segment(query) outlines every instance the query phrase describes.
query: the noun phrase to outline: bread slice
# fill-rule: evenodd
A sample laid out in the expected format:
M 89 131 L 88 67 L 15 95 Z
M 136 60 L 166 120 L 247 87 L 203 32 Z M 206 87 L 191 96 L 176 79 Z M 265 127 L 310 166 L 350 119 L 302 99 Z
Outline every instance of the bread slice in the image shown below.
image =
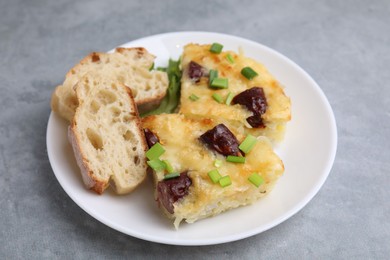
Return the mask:
M 254 60 L 232 51 L 224 51 L 218 54 L 210 52 L 211 45 L 188 44 L 184 48 L 181 65 L 183 70 L 183 74 L 181 82 L 181 89 L 180 112 L 191 118 L 211 118 L 219 121 L 223 123 L 227 121 L 233 124 L 237 127 L 242 127 L 245 132 L 257 136 L 263 135 L 268 137 L 273 141 L 280 141 L 284 138 L 285 124 L 291 119 L 290 108 L 290 100 L 285 94 L 281 85 L 268 71 L 265 66 Z M 262 88 L 266 99 L 266 106 L 265 113 L 255 115 L 243 105 L 232 102 L 228 105 L 224 102 L 229 94 L 234 97 L 245 91 L 256 87 Z M 228 88 L 211 88 L 209 85 L 209 74 L 210 70 L 218 70 L 218 77 L 228 79 Z M 250 67 L 259 74 L 250 81 L 242 75 L 241 70 L 245 67 Z M 254 127 L 247 122 L 251 116 L 265 124 L 261 127 Z M 213 94 L 218 94 L 222 99 L 222 103 L 219 103 L 212 98 Z M 188 99 L 192 94 L 200 98 L 195 101 Z M 229 61 L 227 57 L 229 54 L 234 60 L 233 62 Z M 195 64 L 198 64 L 202 70 L 197 69 Z
M 140 111 L 148 110 L 159 104 L 162 98 L 165 96 L 168 85 L 167 73 L 155 70 L 149 71 L 153 64 L 155 56 L 151 55 L 145 48 L 118 48 L 112 53 L 106 53 L 94 52 L 90 54 L 83 59 L 66 74 L 64 83 L 56 88 L 52 96 L 51 104 L 52 110 L 64 118 L 70 121 L 73 117 L 79 102 L 73 87 L 85 74 L 91 71 L 96 71 L 103 75 L 109 76 L 118 80 L 118 81 L 131 88 L 134 99 Z
M 201 120 L 189 119 L 179 114 L 162 114 L 147 117 L 142 120 L 143 126 L 155 134 L 165 151 L 158 159 L 169 161 L 175 173 L 181 173 L 180 177 L 169 180 L 164 180 L 167 170 L 154 171 L 155 187 L 155 195 L 160 207 L 168 217 L 174 219 L 174 224 L 177 228 L 182 220 L 192 223 L 200 219 L 216 215 L 227 210 L 250 204 L 269 193 L 284 170 L 283 164 L 279 157 L 274 153 L 268 139 L 264 137 L 259 137 L 252 150 L 245 154 L 245 164 L 228 162 L 225 156 L 213 150 L 199 139 L 201 135 L 218 125 L 216 120 L 205 119 Z M 223 177 L 229 174 L 232 184 L 223 188 L 217 183 L 213 183 L 207 173 L 216 169 Z M 257 187 L 247 179 L 252 173 L 256 173 L 263 178 L 263 184 Z M 236 129 L 229 128 L 240 144 L 246 136 Z M 168 196 L 178 192 L 181 197 L 177 200 Z M 219 167 L 215 166 L 215 160 L 220 160 L 223 164 Z
M 77 163 L 81 170 L 82 177 L 86 187 L 91 189 L 100 194 L 111 184 L 117 194 L 125 194 L 130 192 L 135 188 L 145 179 L 147 166 L 145 156 L 146 144 L 144 134 L 140 127 L 140 122 L 137 109 L 130 89 L 125 86 L 118 80 L 93 72 L 85 75 L 75 86 L 75 91 L 79 104 L 74 117 L 68 130 L 68 136 L 73 148 Z

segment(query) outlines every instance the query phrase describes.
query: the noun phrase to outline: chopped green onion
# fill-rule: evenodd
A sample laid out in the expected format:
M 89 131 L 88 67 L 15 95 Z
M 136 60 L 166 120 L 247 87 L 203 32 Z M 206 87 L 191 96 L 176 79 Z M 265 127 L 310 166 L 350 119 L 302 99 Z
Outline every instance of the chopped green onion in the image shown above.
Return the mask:
M 245 67 L 241 70 L 241 74 L 248 79 L 251 80 L 258 75 L 258 73 L 254 71 L 251 67 Z
M 223 99 L 222 96 L 217 93 L 214 93 L 212 96 L 214 100 L 218 102 L 219 103 L 223 103 Z
M 156 70 L 164 72 L 168 71 L 167 70 L 167 68 L 161 67 L 157 67 Z
M 179 100 L 180 100 L 179 96 L 180 88 L 180 77 L 178 78 L 177 76 L 173 75 L 170 76 L 169 83 L 167 93 L 166 95 L 168 95 L 168 102 L 165 109 L 171 113 L 175 110 L 178 105 Z M 173 72 L 171 73 L 175 73 L 177 72 Z
M 235 62 L 233 57 L 229 52 L 226 57 L 226 59 L 227 59 L 229 63 L 233 64 Z
M 210 52 L 218 54 L 221 53 L 222 49 L 223 49 L 223 45 L 222 45 L 218 43 L 213 43 L 210 48 Z
M 181 175 L 178 173 L 170 173 L 164 176 L 164 180 L 166 180 L 178 177 Z
M 181 61 L 181 56 L 177 61 L 170 59 L 169 58 L 168 64 L 167 71 L 169 78 L 173 76 L 174 76 L 178 79 L 180 79 L 182 74 L 180 67 Z
M 154 68 L 154 64 L 155 66 L 154 61 L 150 67 L 149 66 L 149 71 L 153 70 Z
M 150 160 L 158 159 L 165 151 L 165 150 L 160 143 L 156 143 L 147 151 L 145 155 Z
M 158 159 L 154 159 L 154 160 L 147 161 L 147 163 L 153 170 L 158 171 L 164 170 L 166 167 L 166 166 L 162 161 Z
M 218 71 L 216 70 L 210 70 L 209 73 L 209 85 L 211 85 L 212 81 L 216 78 L 218 77 Z
M 230 105 L 233 98 L 234 97 L 232 93 L 230 91 L 229 94 L 227 96 L 225 103 L 226 105 Z
M 163 162 L 165 166 L 165 170 L 166 169 L 168 173 L 172 173 L 174 170 L 172 166 L 168 160 L 164 160 L 161 162 Z
M 222 160 L 216 159 L 214 162 L 214 166 L 218 168 L 221 166 L 222 166 Z
M 228 88 L 228 79 L 226 78 L 214 78 L 211 83 L 210 86 L 210 87 L 215 88 L 226 88 L 224 89 Z
M 257 141 L 256 137 L 252 136 L 253 135 L 248 134 L 244 140 L 239 146 L 239 149 L 245 153 L 246 154 L 253 148 Z
M 232 182 L 230 178 L 231 177 L 227 175 L 222 177 L 219 180 L 219 184 L 223 187 L 224 187 L 228 186 L 232 184 Z
M 245 157 L 238 156 L 234 156 L 231 155 L 227 156 L 226 161 L 236 163 L 245 163 Z
M 165 96 L 158 107 L 156 109 L 148 111 L 142 114 L 141 113 L 141 117 L 145 117 L 151 115 L 155 115 L 165 113 L 173 113 L 176 109 L 179 103 L 180 98 L 179 93 L 180 95 L 180 80 L 181 78 L 180 59 L 176 61 L 169 59 L 169 63 L 167 68 L 157 68 L 157 70 L 167 72 L 169 83 L 167 91 Z
M 196 101 L 200 98 L 194 94 L 191 94 L 189 97 L 189 99 L 193 101 Z
M 218 170 L 216 169 L 213 170 L 209 172 L 208 171 L 208 176 L 209 176 L 213 183 L 217 183 L 221 178 L 221 176 Z
M 259 187 L 264 181 L 264 180 L 259 174 L 255 173 L 254 173 L 249 176 L 248 180 L 257 187 Z

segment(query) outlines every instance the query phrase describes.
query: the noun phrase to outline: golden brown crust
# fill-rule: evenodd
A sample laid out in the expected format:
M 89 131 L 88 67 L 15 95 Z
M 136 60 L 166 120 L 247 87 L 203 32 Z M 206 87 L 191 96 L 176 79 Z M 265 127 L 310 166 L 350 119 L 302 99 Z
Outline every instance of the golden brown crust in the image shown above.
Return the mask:
M 130 49 L 135 50 L 137 50 L 137 54 L 138 58 L 140 58 L 148 53 L 148 52 L 145 48 L 141 47 L 134 47 Z M 130 48 L 127 48 L 119 47 L 114 50 L 117 52 L 123 54 L 128 51 L 129 51 Z M 152 54 L 153 58 L 155 58 L 154 54 L 153 56 Z
M 51 109 L 54 111 L 58 111 L 58 105 L 59 101 L 57 91 L 59 90 L 60 86 L 57 86 L 53 92 L 51 96 L 51 101 L 50 106 L 51 104 Z
M 82 59 L 80 60 L 78 64 L 77 64 L 73 67 L 67 72 L 65 78 L 70 77 L 76 73 L 79 68 L 80 67 L 90 62 L 90 61 L 98 63 L 100 62 L 100 59 L 101 55 L 106 55 L 106 53 L 98 52 L 94 52 L 90 53 Z M 97 58 L 98 56 L 98 60 Z
M 166 151 L 158 159 L 169 161 L 176 173 L 187 172 L 192 182 L 187 195 L 173 203 L 174 213 L 170 214 L 164 206 L 160 206 L 163 213 L 169 218 L 175 218 L 174 224 L 176 228 L 183 219 L 190 223 L 202 218 L 213 216 L 230 209 L 250 204 L 269 193 L 277 180 L 283 173 L 284 167 L 279 157 L 274 153 L 268 140 L 264 137 L 260 137 L 251 151 L 245 155 L 246 164 L 235 164 L 226 161 L 226 157 L 209 149 L 199 140 L 199 136 L 214 127 L 218 124 L 216 120 L 206 118 L 200 119 L 187 118 L 181 114 L 162 114 L 148 117 L 142 120 L 144 126 L 157 135 L 161 144 Z M 223 188 L 218 184 L 213 184 L 207 173 L 216 169 L 215 160 L 219 160 L 223 163 L 217 168 L 221 176 L 229 175 L 232 182 L 230 186 Z M 248 179 L 252 173 L 257 173 L 263 178 L 263 184 L 259 187 L 255 187 Z M 240 143 L 247 136 L 239 129 L 226 125 Z M 155 185 L 160 181 L 164 181 L 165 171 L 161 170 L 154 173 Z M 165 197 L 155 189 L 155 196 Z
M 160 104 L 162 100 L 165 96 L 165 94 L 161 94 L 163 95 L 156 96 L 155 98 L 144 99 L 143 101 L 136 102 L 138 109 L 140 113 L 144 113 L 148 111 L 150 111 L 157 108 Z
M 220 120 L 220 122 L 228 121 L 233 123 L 238 127 L 242 126 L 246 133 L 256 136 L 266 136 L 276 142 L 281 141 L 283 137 L 286 122 L 290 120 L 291 116 L 290 111 L 290 100 L 285 94 L 282 86 L 267 69 L 264 65 L 242 54 L 238 54 L 231 51 L 224 51 L 219 54 L 214 54 L 209 51 L 210 45 L 189 44 L 184 47 L 181 64 L 183 71 L 183 75 L 181 81 L 180 113 L 184 114 L 188 117 L 199 118 L 208 117 Z M 253 127 L 247 120 L 254 115 L 253 112 L 238 104 L 232 104 L 228 106 L 224 103 L 218 103 L 213 100 L 212 96 L 216 90 L 208 87 L 209 83 L 207 77 L 201 77 L 198 82 L 190 78 L 189 72 L 189 68 L 192 61 L 198 64 L 206 70 L 217 70 L 220 77 L 228 79 L 229 88 L 223 89 L 218 89 L 217 92 L 222 97 L 229 95 L 236 96 L 244 91 L 255 87 L 263 89 L 267 104 L 266 110 L 261 116 L 261 120 L 265 127 Z M 250 80 L 244 77 L 241 72 L 244 67 L 250 67 L 258 73 L 258 76 Z M 199 100 L 195 103 L 188 98 L 192 94 L 198 96 Z M 230 63 L 226 58 L 229 53 L 234 59 L 234 63 Z

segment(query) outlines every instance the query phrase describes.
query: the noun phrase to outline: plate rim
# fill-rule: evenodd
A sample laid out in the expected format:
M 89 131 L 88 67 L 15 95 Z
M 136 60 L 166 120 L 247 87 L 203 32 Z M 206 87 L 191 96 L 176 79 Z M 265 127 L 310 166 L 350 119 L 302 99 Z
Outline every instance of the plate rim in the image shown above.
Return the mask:
M 336 157 L 338 139 L 337 126 L 335 116 L 330 104 L 324 92 L 312 77 L 296 63 L 281 53 L 267 46 L 252 40 L 233 35 L 215 32 L 201 31 L 180 31 L 178 32 L 168 32 L 159 34 L 151 35 L 133 40 L 116 47 L 121 47 L 139 41 L 146 41 L 155 38 L 167 37 L 171 36 L 180 37 L 197 35 L 228 38 L 258 46 L 277 56 L 299 71 L 310 83 L 311 86 L 315 88 L 321 99 L 329 117 L 332 140 L 331 146 L 333 149 L 329 151 L 329 157 L 323 170 L 321 176 L 317 181 L 317 185 L 313 186 L 307 194 L 291 209 L 287 211 L 267 225 L 260 226 L 256 229 L 242 232 L 238 234 L 234 234 L 220 238 L 204 239 L 196 239 L 180 241 L 173 239 L 157 237 L 135 231 L 131 232 L 124 230 L 121 226 L 110 220 L 100 215 L 85 207 L 74 194 L 67 191 L 64 187 L 64 178 L 57 173 L 61 171 L 53 161 L 53 154 L 50 153 L 50 145 L 51 143 L 49 129 L 55 116 L 52 110 L 48 119 L 46 135 L 46 145 L 48 156 L 53 172 L 65 193 L 84 211 L 89 215 L 105 225 L 124 234 L 144 240 L 164 244 L 188 246 L 198 246 L 220 244 L 236 241 L 256 235 L 266 231 L 280 224 L 293 216 L 305 207 L 315 196 L 324 184 L 330 173 Z

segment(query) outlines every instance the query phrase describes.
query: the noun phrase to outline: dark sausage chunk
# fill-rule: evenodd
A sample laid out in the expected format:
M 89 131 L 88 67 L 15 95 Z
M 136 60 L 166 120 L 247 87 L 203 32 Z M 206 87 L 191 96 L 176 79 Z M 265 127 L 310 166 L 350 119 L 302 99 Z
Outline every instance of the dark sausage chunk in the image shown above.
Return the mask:
M 247 122 L 253 127 L 257 128 L 261 128 L 265 127 L 261 115 L 265 113 L 267 108 L 267 101 L 262 87 L 254 87 L 244 91 L 234 97 L 231 104 L 240 104 L 246 107 L 249 111 L 253 112 L 253 116 L 247 118 Z
M 157 187 L 157 200 L 160 204 L 166 208 L 168 212 L 172 214 L 174 213 L 174 209 L 173 205 L 174 203 L 188 194 L 189 187 L 193 184 L 186 171 L 181 173 L 179 177 L 158 182 Z
M 263 114 L 266 112 L 267 104 L 266 98 L 264 93 L 263 88 L 258 87 L 254 87 L 250 89 L 248 89 L 235 96 L 232 101 L 233 104 L 239 104 L 244 105 L 247 109 L 251 111 L 255 114 Z
M 188 75 L 190 79 L 196 82 L 199 82 L 202 76 L 204 76 L 204 72 L 205 70 L 202 66 L 197 63 L 193 61 L 191 61 L 188 66 Z
M 159 142 L 159 140 L 157 136 L 150 130 L 148 128 L 144 128 L 144 132 L 147 143 L 149 148 L 151 148 L 155 143 Z
M 256 115 L 251 116 L 246 119 L 247 121 L 252 127 L 257 128 L 265 128 L 265 125 L 260 115 L 254 114 Z
M 96 62 L 100 61 L 100 58 L 98 54 L 97 53 L 93 53 L 92 56 L 92 62 Z
M 219 124 L 212 129 L 208 131 L 201 135 L 199 139 L 204 143 L 210 148 L 225 156 L 231 155 L 238 156 L 240 155 L 239 145 L 238 141 L 232 132 L 223 124 Z

